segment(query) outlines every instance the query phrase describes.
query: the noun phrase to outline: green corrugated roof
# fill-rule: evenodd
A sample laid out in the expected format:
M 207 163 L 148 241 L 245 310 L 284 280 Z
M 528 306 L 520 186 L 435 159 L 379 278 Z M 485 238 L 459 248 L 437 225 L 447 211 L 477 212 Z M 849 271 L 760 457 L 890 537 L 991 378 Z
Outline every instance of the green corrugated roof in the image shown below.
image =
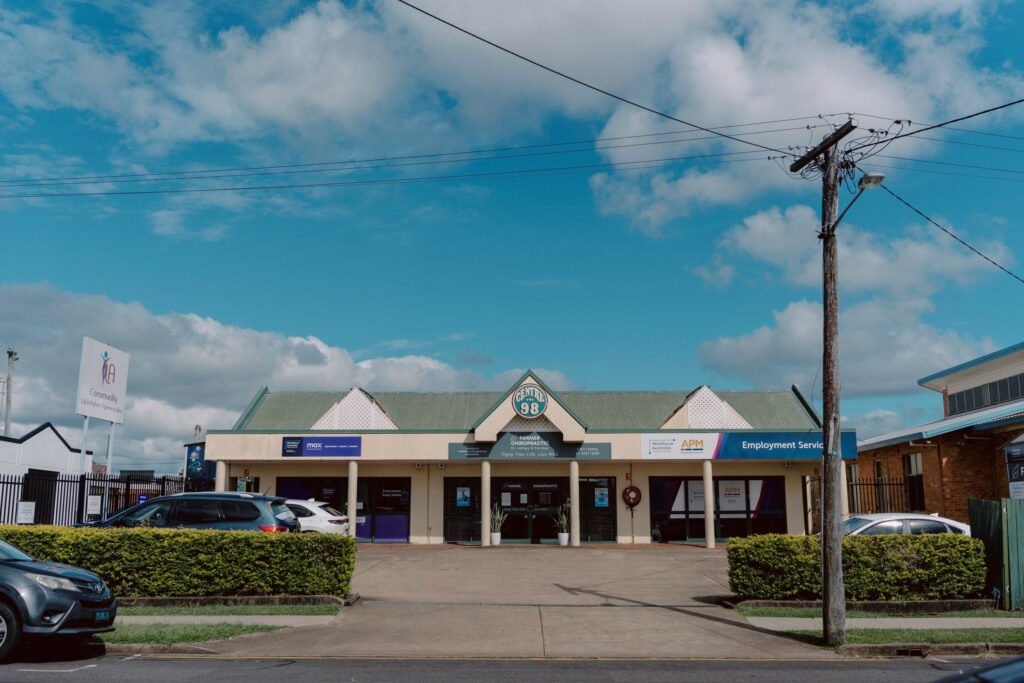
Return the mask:
M 690 391 L 636 391 L 606 392 L 568 391 L 555 393 L 554 397 L 592 430 L 657 430 L 686 399 Z M 442 431 L 469 432 L 474 423 L 504 395 L 500 392 L 430 393 L 407 392 L 380 392 L 371 394 L 402 431 Z M 308 431 L 314 422 L 348 392 L 267 392 L 239 421 L 233 429 L 243 431 L 276 430 Z M 728 403 L 756 430 L 819 429 L 818 425 L 794 391 L 720 391 L 715 393 Z

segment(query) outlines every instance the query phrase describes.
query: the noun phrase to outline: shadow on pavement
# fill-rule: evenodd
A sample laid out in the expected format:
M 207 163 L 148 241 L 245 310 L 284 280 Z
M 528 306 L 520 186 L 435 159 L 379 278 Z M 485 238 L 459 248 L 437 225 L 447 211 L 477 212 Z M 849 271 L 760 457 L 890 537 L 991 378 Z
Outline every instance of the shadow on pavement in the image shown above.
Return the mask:
M 83 643 L 79 641 L 65 641 L 57 639 L 25 639 L 3 663 L 7 664 L 20 662 L 24 663 L 63 662 L 103 657 L 106 653 L 105 645 L 100 641 L 94 640 Z

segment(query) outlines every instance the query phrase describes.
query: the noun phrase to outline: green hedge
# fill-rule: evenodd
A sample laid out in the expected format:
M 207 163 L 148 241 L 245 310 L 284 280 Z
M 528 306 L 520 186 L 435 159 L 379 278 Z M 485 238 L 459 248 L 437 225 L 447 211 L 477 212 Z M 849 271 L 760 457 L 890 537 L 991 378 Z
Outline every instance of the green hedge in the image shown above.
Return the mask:
M 37 559 L 65 563 L 89 569 L 100 575 L 117 596 L 284 595 L 347 595 L 354 569 L 356 552 L 354 539 L 342 535 L 192 530 L 67 528 L 47 526 L 0 526 L 0 537 Z
M 846 598 L 851 601 L 882 600 L 959 599 L 979 596 L 984 588 L 986 571 L 983 545 L 979 539 L 950 534 L 929 535 L 853 536 L 843 538 L 843 563 Z M 730 589 L 737 594 L 753 599 L 820 599 L 820 537 L 771 534 L 731 539 L 727 549 Z

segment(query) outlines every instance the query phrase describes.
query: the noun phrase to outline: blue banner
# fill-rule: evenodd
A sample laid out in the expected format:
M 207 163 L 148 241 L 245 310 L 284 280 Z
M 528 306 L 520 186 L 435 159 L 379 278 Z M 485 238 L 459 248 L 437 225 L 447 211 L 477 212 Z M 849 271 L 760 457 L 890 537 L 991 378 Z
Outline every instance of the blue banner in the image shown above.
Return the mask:
M 205 443 L 194 443 L 187 446 L 187 458 L 186 471 L 185 475 L 187 479 L 206 479 L 206 473 L 205 448 Z
M 715 459 L 733 459 L 754 460 L 759 459 L 820 460 L 824 446 L 821 432 L 796 433 L 790 432 L 759 432 L 747 434 L 735 432 L 724 434 Z M 852 432 L 841 432 L 841 450 L 844 459 L 857 459 L 856 433 Z
M 282 457 L 359 457 L 361 453 L 361 436 L 322 436 L 318 437 L 284 437 L 282 441 Z

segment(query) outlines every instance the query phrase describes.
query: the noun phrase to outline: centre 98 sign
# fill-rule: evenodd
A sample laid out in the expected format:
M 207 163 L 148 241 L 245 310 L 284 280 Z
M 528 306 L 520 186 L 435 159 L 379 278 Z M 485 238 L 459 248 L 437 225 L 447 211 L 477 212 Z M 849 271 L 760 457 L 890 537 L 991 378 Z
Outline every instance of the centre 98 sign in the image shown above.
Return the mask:
M 513 395 L 513 406 L 519 416 L 529 419 L 534 419 L 540 417 L 545 412 L 548 400 L 546 392 L 539 386 L 535 384 L 524 384 L 517 389 Z

